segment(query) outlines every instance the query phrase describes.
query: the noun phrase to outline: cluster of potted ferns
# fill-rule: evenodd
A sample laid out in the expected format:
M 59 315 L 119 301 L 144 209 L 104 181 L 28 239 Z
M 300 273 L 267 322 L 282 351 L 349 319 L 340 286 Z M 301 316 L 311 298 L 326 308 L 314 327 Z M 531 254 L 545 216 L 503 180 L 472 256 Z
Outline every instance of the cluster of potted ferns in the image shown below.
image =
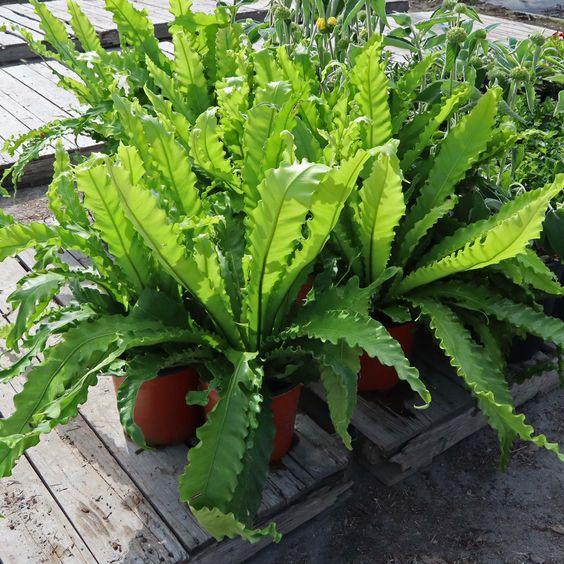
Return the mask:
M 546 208 L 564 187 L 563 175 L 502 205 L 496 212 L 476 220 L 463 205 L 468 188 L 500 147 L 500 91 L 477 92 L 465 84 L 447 87 L 424 103 L 418 99 L 419 84 L 433 63 L 433 56 L 412 67 L 395 83 L 387 77 L 380 36 L 375 35 L 331 81 L 303 52 L 282 47 L 253 50 L 243 29 L 223 7 L 211 15 L 192 13 L 186 5 L 172 1 L 174 57 L 168 59 L 159 50 L 151 22 L 125 0 L 108 0 L 122 39 L 122 54 L 104 52 L 87 17 L 70 1 L 71 23 L 83 53 L 42 3 L 35 3 L 51 48 L 29 41 L 40 54 L 58 59 L 77 74 L 60 80 L 87 105 L 81 120 L 52 123 L 40 133 L 49 139 L 67 130 L 86 131 L 106 141 L 106 150 L 74 163 L 58 143 L 54 177 L 47 194 L 56 224 L 22 223 L 0 214 L 0 260 L 34 247 L 37 263 L 10 298 L 17 315 L 5 334 L 7 348 L 20 355 L 0 376 L 0 383 L 27 374 L 12 415 L 0 421 L 0 476 L 9 476 L 18 458 L 44 434 L 73 417 L 100 375 L 113 375 L 120 419 L 126 433 L 142 447 L 197 439 L 179 482 L 181 496 L 204 528 L 217 538 L 240 536 L 254 543 L 265 535 L 280 538 L 273 523 L 260 530 L 253 526 L 270 462 L 282 459 L 291 445 L 301 387 L 317 379 L 324 385 L 334 429 L 350 449 L 349 423 L 358 391 L 388 389 L 400 379 L 407 382 L 427 407 L 432 397 L 408 358 L 415 323 L 426 324 L 499 435 L 504 462 L 516 438 L 527 440 L 564 456 L 515 412 L 504 372 L 504 336 L 515 328 L 564 345 L 564 323 L 540 313 L 535 297 L 562 293 L 560 285 L 529 244 L 541 235 Z M 89 269 L 72 270 L 60 256 L 63 250 L 79 251 L 91 259 Z M 50 305 L 62 287 L 69 287 L 75 299 L 63 308 Z

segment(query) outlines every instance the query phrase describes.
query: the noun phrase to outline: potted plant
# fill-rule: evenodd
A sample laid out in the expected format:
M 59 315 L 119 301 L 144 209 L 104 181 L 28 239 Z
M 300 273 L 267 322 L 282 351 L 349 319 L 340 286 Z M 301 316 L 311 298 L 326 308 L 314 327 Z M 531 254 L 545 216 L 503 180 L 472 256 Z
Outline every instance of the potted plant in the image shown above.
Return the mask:
M 500 93 L 495 88 L 481 96 L 469 111 L 443 132 L 439 128 L 456 105 L 451 98 L 461 95 L 462 90 L 444 96 L 442 113 L 432 108 L 423 120 L 416 114 L 398 141 L 391 139 L 393 124 L 386 89 L 388 82 L 381 63 L 381 44 L 374 42 L 365 48 L 350 73 L 349 84 L 339 90 L 339 102 L 343 107 L 339 128 L 357 128 L 358 134 L 350 145 L 352 151 L 366 143 L 379 145 L 358 191 L 352 194 L 333 234 L 337 256 L 346 264 L 347 272 L 361 276 L 362 285 L 375 287 L 375 315 L 385 315 L 398 324 L 419 319 L 426 322 L 500 437 L 504 462 L 516 436 L 557 451 L 557 447 L 547 442 L 544 436 L 534 436 L 533 431 L 514 410 L 504 374 L 503 337 L 511 326 L 563 345 L 564 323 L 540 313 L 533 297 L 536 290 L 560 294 L 562 290 L 552 274 L 528 245 L 540 236 L 548 205 L 564 188 L 564 176 L 560 175 L 544 187 L 520 195 L 501 206 L 497 212 L 481 220 L 464 222 L 453 215 L 467 175 L 476 173 L 481 158 L 486 158 L 494 129 Z M 378 116 L 371 120 L 358 124 L 358 115 Z M 440 138 L 429 151 L 433 135 Z M 414 135 L 417 123 L 424 123 Z
M 44 432 L 73 415 L 99 373 L 108 372 L 124 379 L 117 390 L 121 419 L 128 434 L 142 445 L 146 444 L 136 411 L 138 394 L 151 381 L 159 394 L 165 385 L 161 370 L 181 365 L 195 367 L 208 390 L 191 394 L 191 403 L 208 404 L 210 394 L 218 401 L 197 433 L 199 443 L 190 452 L 188 466 L 180 481 L 180 493 L 204 527 L 216 537 L 240 535 L 254 542 L 265 534 L 278 535 L 272 525 L 260 531 L 251 528 L 268 468 L 274 433 L 272 412 L 278 391 L 291 391 L 293 403 L 280 411 L 291 429 L 300 384 L 321 377 L 332 400 L 332 415 L 338 431 L 350 448 L 347 426 L 354 406 L 359 353 L 361 346 L 398 369 L 429 402 L 429 395 L 395 341 L 368 315 L 370 292 L 360 290 L 356 279 L 337 289 L 319 281 L 304 304 L 296 302 L 301 286 L 306 282 L 370 153 L 360 149 L 346 159 L 326 160 L 316 148 L 320 134 L 311 124 L 317 110 L 309 95 L 318 88 L 303 57 L 294 61 L 281 49 L 275 59 L 251 51 L 231 27 L 219 27 L 211 40 L 201 27 L 179 26 L 173 32 L 177 55 L 170 61 L 150 56 L 151 40 L 136 42 L 132 50 L 145 49 L 146 81 L 141 99 L 135 99 L 115 80 L 99 127 L 113 132 L 106 155 L 96 155 L 73 167 L 61 150 L 49 198 L 59 226 L 6 224 L 0 231 L 0 259 L 32 246 L 39 256 L 34 276 L 60 274 L 57 284 L 14 295 L 14 304 L 27 312 L 22 333 L 12 335 L 11 346 L 26 334 L 27 357 L 9 372 L 14 375 L 44 349 L 47 363 L 72 347 L 77 350 L 68 374 L 52 383 L 35 413 L 19 407 L 35 404 L 37 386 L 28 383 L 16 401 L 16 413 L 0 425 L 0 443 L 4 452 L 2 475 L 8 474 L 18 456 Z M 44 309 L 61 284 L 70 283 L 77 300 L 92 309 L 92 321 L 71 318 L 64 325 L 52 325 L 60 313 Z M 60 249 L 80 250 L 92 260 L 92 272 L 70 272 L 56 256 Z M 206 51 L 199 53 L 200 40 L 219 44 L 225 33 L 235 42 L 208 65 Z M 30 334 L 31 326 L 44 324 L 46 333 L 61 334 L 61 343 L 50 346 Z M 104 331 L 110 312 L 112 331 L 91 351 L 87 337 L 98 326 Z M 162 329 L 156 342 L 135 329 L 141 321 L 152 331 L 155 325 L 174 328 L 169 334 Z M 31 370 L 29 382 L 45 373 L 44 363 Z M 113 343 L 124 331 L 131 326 L 127 342 Z M 278 458 L 289 445 L 287 439 L 273 455 Z M 13 421 L 23 421 L 15 438 Z M 96 290 L 79 283 L 85 279 L 97 286 Z M 199 87 L 200 98 L 190 95 Z

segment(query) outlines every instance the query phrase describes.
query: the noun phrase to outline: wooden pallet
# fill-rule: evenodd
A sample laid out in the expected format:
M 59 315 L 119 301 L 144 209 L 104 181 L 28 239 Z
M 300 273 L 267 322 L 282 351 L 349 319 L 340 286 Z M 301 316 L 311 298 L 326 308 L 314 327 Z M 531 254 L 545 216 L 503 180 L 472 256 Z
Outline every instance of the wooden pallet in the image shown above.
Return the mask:
M 477 407 L 475 401 L 440 353 L 427 355 L 434 345 L 427 340 L 420 350 L 426 351 L 424 360 L 420 354 L 414 361 L 432 396 L 431 406 L 425 410 L 419 410 L 414 407 L 422 402 L 403 382 L 388 393 L 363 393 L 359 395 L 357 407 L 352 417 L 352 426 L 355 439 L 355 450 L 377 478 L 389 486 L 397 483 L 433 461 L 440 454 L 485 426 L 487 422 Z M 515 405 L 519 406 L 538 395 L 556 389 L 560 382 L 558 372 L 555 367 L 556 359 L 555 353 L 547 348 L 534 356 L 532 360 L 517 367 L 523 375 L 525 370 L 538 373 L 515 383 L 511 387 Z M 308 413 L 326 430 L 331 429 L 323 388 L 315 384 L 305 399 Z
M 183 445 L 142 452 L 125 437 L 120 424 L 112 385 L 108 378 L 103 378 L 91 390 L 88 402 L 80 408 L 80 414 L 68 424 L 43 437 L 41 443 L 20 459 L 11 478 L 0 480 L 0 511 L 6 518 L 0 520 L 0 563 L 19 564 L 23 562 L 54 562 L 73 560 L 92 563 L 137 562 L 241 562 L 271 542 L 266 539 L 255 545 L 236 539 L 218 543 L 199 527 L 186 506 L 179 501 L 177 479 L 185 465 L 188 446 Z M 282 533 L 287 533 L 347 497 L 351 484 L 347 474 L 348 454 L 336 439 L 324 431 L 305 414 L 299 413 L 294 442 L 290 452 L 280 463 L 271 467 L 259 514 L 259 522 L 274 520 Z M 6 299 L 20 278 L 33 265 L 33 253 L 27 252 L 0 264 L 0 326 L 13 317 Z M 22 388 L 22 380 L 15 380 L 12 385 L 0 388 L 0 411 L 7 416 L 13 408 L 12 397 Z M 78 257 L 65 254 L 68 264 L 81 267 Z M 69 298 L 63 293 L 57 300 L 64 304 Z M 0 355 L 0 363 L 8 360 Z

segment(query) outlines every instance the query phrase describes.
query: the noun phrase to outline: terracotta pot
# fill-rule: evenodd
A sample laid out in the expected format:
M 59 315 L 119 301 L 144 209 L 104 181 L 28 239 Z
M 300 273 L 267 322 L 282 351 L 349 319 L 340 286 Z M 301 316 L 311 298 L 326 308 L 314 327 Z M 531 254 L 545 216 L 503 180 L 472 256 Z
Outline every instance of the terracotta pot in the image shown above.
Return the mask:
M 396 386 L 399 382 L 399 378 L 395 369 L 381 364 L 376 358 L 371 358 L 365 352 L 361 357 L 361 367 L 358 382 L 358 391 L 386 391 Z M 387 327 L 388 331 L 399 343 L 407 357 L 411 354 L 414 332 L 416 325 L 412 323 L 405 324 Z
M 135 405 L 134 416 L 135 423 L 140 427 L 147 443 L 153 445 L 169 445 L 183 443 L 194 436 L 197 427 L 201 424 L 203 417 L 203 409 L 198 406 L 191 406 L 186 404 L 186 394 L 190 391 L 197 390 L 199 379 L 197 371 L 190 367 L 184 367 L 165 372 L 155 379 L 142 384 L 138 393 Z M 117 391 L 124 378 L 113 377 L 114 386 Z
M 302 385 L 300 384 L 280 394 L 273 396 L 270 406 L 273 412 L 273 416 L 275 428 L 275 434 L 272 453 L 271 452 L 270 462 L 275 462 L 281 460 L 287 453 L 291 447 L 293 436 L 297 409 L 301 393 Z M 209 399 L 208 404 L 204 407 L 207 415 L 219 401 L 220 397 L 216 390 L 212 390 L 209 394 Z

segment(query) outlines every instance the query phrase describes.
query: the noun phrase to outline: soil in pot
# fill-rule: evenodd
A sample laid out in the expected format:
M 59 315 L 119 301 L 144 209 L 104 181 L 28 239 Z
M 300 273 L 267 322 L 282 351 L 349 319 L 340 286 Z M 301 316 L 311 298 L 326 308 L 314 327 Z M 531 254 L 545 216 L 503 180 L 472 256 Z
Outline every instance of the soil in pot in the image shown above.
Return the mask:
M 376 358 L 372 358 L 365 353 L 360 358 L 361 366 L 358 381 L 358 391 L 386 391 L 391 389 L 399 383 L 399 378 L 395 369 L 381 364 Z M 413 339 L 416 325 L 412 323 L 388 326 L 387 329 L 391 336 L 399 342 L 405 354 L 409 357 L 412 351 Z
M 189 391 L 197 390 L 199 379 L 197 371 L 189 366 L 165 371 L 155 379 L 142 384 L 138 393 L 135 405 L 134 416 L 135 423 L 140 427 L 147 443 L 156 446 L 184 443 L 195 435 L 196 429 L 203 421 L 203 411 L 201 407 L 186 405 L 186 396 Z M 125 378 L 114 377 L 113 380 L 116 391 Z
M 274 390 L 270 406 L 273 412 L 273 416 L 275 428 L 275 434 L 272 453 L 271 452 L 270 463 L 279 461 L 286 455 L 292 444 L 295 423 L 298 405 L 301 393 L 302 384 L 287 388 L 282 391 Z M 207 414 L 215 407 L 220 398 L 217 390 L 212 390 L 209 394 L 209 401 L 205 408 Z

